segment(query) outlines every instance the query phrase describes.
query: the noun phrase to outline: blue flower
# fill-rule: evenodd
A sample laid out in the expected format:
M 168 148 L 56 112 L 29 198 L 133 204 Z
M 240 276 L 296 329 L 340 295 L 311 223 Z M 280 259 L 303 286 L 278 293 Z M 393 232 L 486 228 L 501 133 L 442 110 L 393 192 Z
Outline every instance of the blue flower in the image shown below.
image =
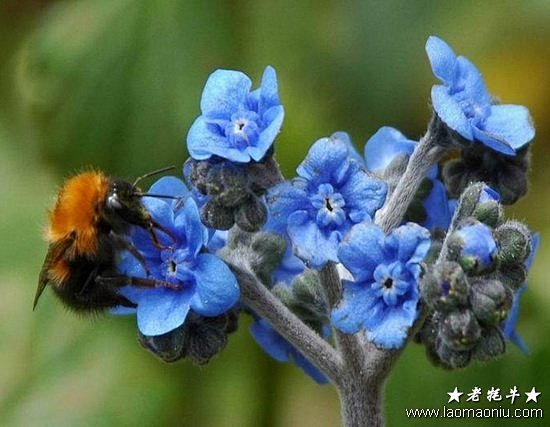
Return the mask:
M 493 265 L 498 248 L 496 243 L 493 237 L 491 228 L 480 222 L 463 225 L 456 230 L 454 234 L 461 242 L 461 248 L 459 256 L 461 265 L 465 268 L 472 266 L 475 270 L 483 270 Z
M 307 359 L 290 343 L 273 329 L 269 323 L 263 319 L 257 319 L 252 325 L 250 329 L 252 335 L 255 340 L 266 353 L 279 362 L 286 362 L 293 361 L 297 365 L 307 374 L 319 384 L 324 384 L 328 382 L 327 378 Z
M 528 354 L 529 350 L 528 346 L 517 332 L 516 327 L 519 314 L 521 296 L 527 288 L 527 283 L 524 283 L 516 292 L 514 295 L 512 307 L 507 317 L 502 326 L 504 336 L 511 341 L 525 353 Z M 540 243 L 540 235 L 536 233 L 532 235 L 531 246 L 531 251 L 529 256 L 525 262 L 525 267 L 529 270 L 532 264 Z
M 354 277 L 355 281 L 343 280 L 344 288 L 343 299 L 339 306 L 332 311 L 331 320 L 334 326 L 345 333 L 352 334 L 364 328 L 367 338 L 375 344 L 385 348 L 399 348 L 404 344 L 408 330 L 418 316 L 417 304 L 420 297 L 418 283 L 421 270 L 421 263 L 430 248 L 430 232 L 415 223 L 408 223 L 397 228 L 386 236 L 380 227 L 373 224 L 362 223 L 354 226 L 340 247 L 339 256 L 341 261 Z
M 434 75 L 442 81 L 443 85 L 434 85 L 431 92 L 433 108 L 445 124 L 469 141 L 479 141 L 486 146 L 496 151 L 509 155 L 515 155 L 516 151 L 525 145 L 534 137 L 535 133 L 527 107 L 516 105 L 495 105 L 494 100 L 486 88 L 482 76 L 473 63 L 461 56 L 457 56 L 449 45 L 437 37 L 431 35 L 426 44 L 426 49 Z
M 401 156 L 410 156 L 413 152 L 418 142 L 406 138 L 401 132 L 394 128 L 390 127 L 382 127 L 368 140 L 365 146 L 365 159 L 368 170 L 379 174 L 385 170 L 393 160 Z M 453 211 L 450 206 L 446 190 L 444 185 L 438 178 L 438 166 L 434 165 L 428 172 L 427 177 L 432 182 L 432 189 L 427 197 L 422 201 L 422 205 L 426 213 L 426 218 L 420 224 L 429 229 L 437 229 L 446 230 L 450 223 Z
M 273 221 L 286 230 L 294 246 L 296 254 L 315 268 L 320 268 L 328 261 L 338 261 L 338 247 L 345 234 L 357 223 L 371 220 L 375 212 L 383 205 L 386 194 L 386 187 L 385 183 L 372 177 L 356 160 L 347 142 L 339 137 L 319 139 L 311 148 L 307 156 L 297 169 L 298 177 L 289 182 L 281 183 L 269 190 L 266 197 Z
M 279 100 L 276 73 L 272 67 L 267 67 L 264 72 L 260 88 L 251 92 L 251 80 L 242 72 L 227 70 L 217 70 L 210 75 L 203 91 L 200 106 L 202 114 L 193 123 L 187 135 L 187 145 L 190 155 L 196 160 L 205 160 L 214 155 L 236 162 L 244 163 L 261 160 L 269 150 L 282 125 L 285 112 Z
M 144 265 L 132 255 L 127 253 L 119 266 L 120 272 L 128 276 L 140 278 L 155 279 L 177 285 L 180 289 L 173 289 L 163 286 L 152 288 L 140 288 L 129 286 L 121 288 L 121 293 L 137 305 L 137 321 L 139 330 L 145 335 L 152 336 L 165 334 L 183 324 L 190 309 L 200 315 L 209 317 L 220 315 L 236 304 L 240 295 L 236 279 L 226 264 L 219 258 L 205 251 L 209 241 L 209 233 L 206 227 L 200 222 L 198 208 L 182 181 L 173 177 L 163 177 L 150 188 L 151 193 L 183 197 L 176 200 L 153 198 L 144 198 L 143 203 L 155 221 L 170 232 L 170 236 L 159 232 L 159 239 L 166 248 L 159 248 L 153 244 L 147 232 L 141 228 L 133 227 L 131 235 L 131 243 L 141 254 L 148 272 L 144 270 Z

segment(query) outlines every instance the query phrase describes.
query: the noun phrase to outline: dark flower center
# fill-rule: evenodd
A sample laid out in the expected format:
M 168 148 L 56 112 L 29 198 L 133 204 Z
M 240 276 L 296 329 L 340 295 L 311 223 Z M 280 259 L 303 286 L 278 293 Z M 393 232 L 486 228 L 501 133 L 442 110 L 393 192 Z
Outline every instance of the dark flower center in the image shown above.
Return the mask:
M 170 260 L 168 266 L 168 273 L 170 274 L 174 274 L 176 271 L 177 265 L 175 261 L 174 260 Z
M 383 285 L 386 289 L 391 289 L 393 285 L 393 279 L 390 277 L 389 277 L 384 280 Z
M 330 202 L 331 202 L 331 199 L 329 198 L 325 198 L 325 205 L 328 211 L 329 210 L 331 213 L 333 210 L 333 208 Z

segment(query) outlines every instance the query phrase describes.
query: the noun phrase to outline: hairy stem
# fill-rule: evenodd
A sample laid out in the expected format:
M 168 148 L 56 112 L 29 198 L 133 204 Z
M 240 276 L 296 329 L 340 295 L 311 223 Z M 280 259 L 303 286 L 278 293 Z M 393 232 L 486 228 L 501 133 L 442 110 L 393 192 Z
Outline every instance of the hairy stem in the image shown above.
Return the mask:
M 337 350 L 341 355 L 344 367 L 341 374 L 336 383 L 338 390 L 341 404 L 343 425 L 347 427 L 358 427 L 366 425 L 383 426 L 382 401 L 381 397 L 384 380 L 387 375 L 394 360 L 396 360 L 385 356 L 396 352 L 386 352 L 365 341 L 362 332 L 352 335 L 343 333 L 333 327 L 333 332 Z M 319 272 L 320 281 L 327 301 L 331 309 L 337 305 L 341 299 L 342 287 L 335 263 L 329 262 Z
M 429 169 L 441 159 L 451 146 L 444 146 L 441 142 L 441 126 L 438 119 L 434 116 L 425 135 L 419 142 L 409 160 L 405 172 L 401 177 L 395 189 L 383 207 L 376 214 L 375 222 L 387 233 L 400 224 L 419 187 L 426 176 Z
M 263 285 L 259 280 L 246 266 L 229 264 L 240 285 L 242 301 L 260 316 L 268 321 L 275 330 L 291 343 L 313 363 L 336 385 L 339 380 L 342 370 L 342 361 L 340 356 L 332 346 L 305 324 Z

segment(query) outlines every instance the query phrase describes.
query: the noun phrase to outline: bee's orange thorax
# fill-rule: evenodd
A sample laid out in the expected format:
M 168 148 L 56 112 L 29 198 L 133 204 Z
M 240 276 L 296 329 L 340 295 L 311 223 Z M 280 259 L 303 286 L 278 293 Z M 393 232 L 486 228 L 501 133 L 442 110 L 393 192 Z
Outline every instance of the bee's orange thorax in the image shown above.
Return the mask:
M 54 209 L 50 213 L 50 222 L 46 237 L 51 243 L 67 237 L 72 234 L 75 239 L 73 249 L 76 254 L 93 254 L 97 246 L 97 227 L 100 217 L 100 211 L 109 188 L 109 179 L 102 174 L 94 171 L 82 173 L 67 180 L 59 193 Z

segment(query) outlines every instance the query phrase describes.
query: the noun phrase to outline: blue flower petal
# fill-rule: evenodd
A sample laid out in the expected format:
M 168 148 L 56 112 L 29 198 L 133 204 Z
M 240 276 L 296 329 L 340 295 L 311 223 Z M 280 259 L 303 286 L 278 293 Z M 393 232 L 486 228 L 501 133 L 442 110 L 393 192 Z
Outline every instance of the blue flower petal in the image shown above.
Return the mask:
M 199 116 L 194 122 L 189 130 L 187 137 L 187 147 L 190 154 L 194 159 L 201 160 L 209 159 L 213 154 L 236 162 L 245 162 L 249 161 L 250 157 L 246 152 L 230 146 L 225 135 L 213 125 L 207 124 L 203 116 Z
M 530 118 L 528 109 L 523 106 L 517 105 L 492 105 L 490 116 L 486 118 L 484 129 L 485 133 L 497 135 L 510 146 L 515 150 L 518 150 L 534 138 L 535 134 L 535 130 Z
M 432 230 L 434 229 L 447 230 L 450 224 L 452 217 L 452 213 L 449 208 L 447 192 L 445 186 L 441 181 L 435 179 L 431 181 L 432 183 L 432 190 L 428 196 L 423 202 L 422 204 L 426 212 L 427 217 L 421 225 L 426 228 Z
M 254 339 L 266 353 L 274 359 L 280 362 L 289 362 L 289 354 L 290 343 L 284 339 L 281 335 L 277 333 L 265 319 L 258 319 L 250 326 L 250 332 Z
M 259 136 L 257 146 L 249 146 L 247 150 L 251 158 L 256 161 L 261 160 L 265 155 L 273 143 L 282 125 L 284 117 L 284 111 L 283 106 L 279 105 L 270 108 L 266 113 L 264 119 L 270 124 L 264 129 L 263 129 Z
M 146 296 L 142 296 L 139 300 L 137 311 L 137 321 L 139 330 L 145 335 L 150 336 L 162 335 L 180 326 L 184 322 L 190 307 L 189 303 L 191 299 L 192 293 L 192 289 L 185 289 L 178 291 L 171 290 L 163 288 L 156 288 L 148 291 Z
M 303 187 L 307 184 L 300 179 L 296 179 L 291 182 L 283 182 L 269 189 L 267 193 L 266 198 L 268 204 L 270 217 L 270 227 L 280 232 L 286 231 L 288 216 L 295 211 L 307 209 L 311 204 L 307 195 Z
M 433 107 L 437 114 L 449 127 L 457 132 L 465 138 L 469 140 L 473 140 L 473 134 L 471 125 L 461 106 L 449 93 L 446 87 L 439 85 L 432 86 L 431 96 Z
M 351 334 L 358 332 L 362 326 L 365 320 L 371 317 L 378 299 L 371 289 L 371 285 L 364 283 L 357 283 L 343 280 L 344 292 L 343 299 L 339 306 L 334 309 L 331 314 L 331 323 L 344 333 Z
M 329 138 L 335 140 L 339 143 L 343 143 L 347 148 L 349 158 L 357 162 L 360 166 L 365 166 L 365 162 L 353 144 L 350 137 L 347 133 L 342 131 L 338 131 L 333 133 Z
M 359 217 L 355 217 L 353 222 L 359 222 L 372 219 L 375 213 L 384 203 L 387 191 L 387 186 L 383 181 L 370 177 L 367 172 L 358 168 L 355 172 L 350 173 L 349 178 L 340 189 L 340 191 L 346 201 L 346 210 L 351 218 L 353 211 L 359 211 L 364 214 Z
M 198 256 L 191 272 L 195 279 L 195 292 L 191 301 L 191 306 L 194 311 L 203 316 L 217 316 L 228 310 L 237 303 L 240 293 L 236 278 L 226 264 L 220 259 L 214 255 L 203 253 Z
M 208 229 L 202 224 L 197 206 L 193 199 L 190 198 L 186 200 L 183 210 L 176 216 L 174 223 L 175 228 L 179 236 L 183 237 L 187 249 L 191 258 L 195 258 L 202 249 L 207 244 L 208 238 Z
M 351 231 L 347 234 L 338 251 L 338 257 L 342 263 L 353 275 L 356 281 L 365 281 L 372 278 L 372 273 L 377 265 L 381 263 L 384 259 L 384 248 L 385 236 L 381 228 L 373 224 L 362 223 L 352 227 Z
M 373 172 L 381 172 L 387 167 L 396 156 L 404 154 L 409 155 L 413 153 L 416 143 L 408 139 L 400 132 L 396 129 L 391 127 L 382 127 L 368 140 L 365 146 L 365 156 L 367 169 Z
M 321 231 L 315 222 L 312 222 L 307 212 L 303 211 L 297 211 L 288 216 L 288 233 L 294 243 L 297 256 L 309 262 L 313 268 L 320 268 L 328 261 L 338 262 L 338 247 L 342 236 L 341 232 L 337 230 L 326 232 Z
M 473 131 L 474 138 L 493 150 L 507 155 L 515 155 L 515 150 L 501 135 L 493 134 L 475 127 L 474 126 Z
M 502 329 L 504 336 L 514 343 L 520 350 L 526 354 L 530 354 L 529 348 L 525 342 L 517 332 L 516 327 L 519 315 L 521 297 L 527 288 L 526 284 L 525 284 L 519 288 L 514 295 L 513 299 L 513 303 L 509 313 L 502 327 Z
M 431 245 L 430 234 L 428 230 L 414 223 L 410 222 L 393 230 L 392 237 L 397 238 L 398 246 L 397 259 L 403 262 L 418 263 L 422 261 L 426 255 Z
M 348 151 L 348 147 L 339 139 L 321 138 L 313 144 L 303 162 L 298 166 L 297 171 L 298 175 L 308 180 L 318 180 L 322 182 L 338 182 L 343 178 L 342 173 L 350 166 L 344 165 L 349 162 Z
M 187 197 L 190 193 L 185 184 L 182 180 L 176 177 L 172 176 L 164 176 L 155 182 L 149 189 L 147 193 L 177 197 Z
M 201 99 L 200 106 L 202 113 L 213 118 L 224 118 L 228 119 L 232 113 L 238 111 L 245 102 L 252 84 L 250 79 L 242 72 L 230 70 L 215 70 L 209 77 L 204 88 Z
M 456 77 L 457 71 L 456 55 L 450 46 L 441 39 L 435 36 L 430 36 L 427 41 L 425 48 L 434 74 L 438 78 L 445 83 L 454 81 Z
M 258 109 L 261 116 L 263 113 L 272 107 L 280 104 L 280 101 L 278 93 L 278 86 L 276 72 L 272 66 L 268 66 L 264 71 L 261 82 L 260 91 L 260 95 Z
M 307 374 L 314 379 L 317 383 L 322 384 L 327 382 L 326 377 L 285 339 L 273 329 L 267 321 L 263 319 L 258 319 L 251 325 L 250 330 L 253 337 L 263 350 L 274 359 L 280 362 L 287 362 L 291 359 Z
M 393 308 L 388 310 L 380 323 L 370 329 L 366 329 L 366 335 L 369 340 L 377 345 L 387 349 L 403 347 L 408 331 L 414 322 L 417 316 L 416 303 L 409 304 L 404 307 Z

